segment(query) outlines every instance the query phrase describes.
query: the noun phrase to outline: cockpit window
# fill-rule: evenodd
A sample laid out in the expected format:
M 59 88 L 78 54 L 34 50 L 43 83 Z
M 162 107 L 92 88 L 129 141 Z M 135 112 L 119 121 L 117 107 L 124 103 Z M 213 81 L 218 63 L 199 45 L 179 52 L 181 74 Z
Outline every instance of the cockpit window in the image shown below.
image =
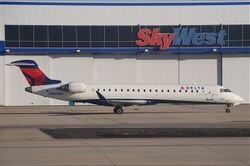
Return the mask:
M 231 92 L 231 90 L 229 89 L 220 89 L 220 92 Z

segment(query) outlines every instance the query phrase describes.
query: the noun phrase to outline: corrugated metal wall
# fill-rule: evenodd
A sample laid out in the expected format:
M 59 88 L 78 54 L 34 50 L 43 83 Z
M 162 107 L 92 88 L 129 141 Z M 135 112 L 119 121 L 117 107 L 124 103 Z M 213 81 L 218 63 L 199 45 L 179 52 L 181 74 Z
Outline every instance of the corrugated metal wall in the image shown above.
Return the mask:
M 143 6 L 73 6 L 59 6 L 51 5 L 42 6 L 10 5 L 12 6 L 4 5 L 0 6 L 0 10 L 2 13 L 1 19 L 3 24 L 13 25 L 139 25 L 137 24 L 146 25 L 177 25 L 181 24 L 186 25 L 202 25 L 211 24 L 209 25 L 218 24 L 249 24 L 249 6 L 245 5 L 231 5 L 209 6 Z

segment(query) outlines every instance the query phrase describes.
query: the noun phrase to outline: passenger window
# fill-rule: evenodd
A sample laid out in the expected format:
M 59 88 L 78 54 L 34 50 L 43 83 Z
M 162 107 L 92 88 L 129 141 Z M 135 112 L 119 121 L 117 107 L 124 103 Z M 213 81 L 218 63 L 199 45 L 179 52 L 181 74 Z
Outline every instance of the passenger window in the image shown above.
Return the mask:
M 193 90 L 191 90 L 191 93 L 193 93 Z
M 131 90 L 134 92 L 135 92 L 135 89 Z
M 118 89 L 115 89 L 115 93 L 117 90 Z
M 167 90 L 167 92 L 170 92 L 170 90 Z
M 161 90 L 161 92 L 164 92 L 164 90 Z
M 181 90 L 178 91 L 181 92 Z
M 127 89 L 127 92 L 129 92 L 129 89 Z
M 146 89 L 142 90 L 145 92 L 146 92 Z
M 99 87 L 97 90 L 98 91 L 100 91 Z
M 108 90 L 111 91 L 111 89 Z
M 185 90 L 186 93 L 189 91 Z
M 121 92 L 123 92 L 123 89 L 121 89 Z
M 200 91 L 196 90 L 197 93 Z
M 140 89 L 138 89 L 138 92 L 140 92 Z
M 103 89 L 103 92 L 105 92 L 105 89 Z
M 155 91 L 156 92 L 158 92 L 157 88 Z
M 149 92 L 152 92 L 151 88 L 150 90 L 149 88 Z
M 176 91 L 177 90 L 173 90 L 174 94 Z

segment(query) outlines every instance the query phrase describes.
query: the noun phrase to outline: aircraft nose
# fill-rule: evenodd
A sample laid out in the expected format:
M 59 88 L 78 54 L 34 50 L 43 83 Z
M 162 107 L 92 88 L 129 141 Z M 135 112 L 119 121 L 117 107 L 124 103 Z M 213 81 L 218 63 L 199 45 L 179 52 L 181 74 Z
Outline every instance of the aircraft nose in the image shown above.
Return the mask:
M 234 95 L 233 100 L 234 105 L 238 105 L 242 103 L 244 100 L 244 99 L 237 95 Z
M 236 96 L 236 100 L 241 103 L 242 102 L 245 100 L 239 96 Z

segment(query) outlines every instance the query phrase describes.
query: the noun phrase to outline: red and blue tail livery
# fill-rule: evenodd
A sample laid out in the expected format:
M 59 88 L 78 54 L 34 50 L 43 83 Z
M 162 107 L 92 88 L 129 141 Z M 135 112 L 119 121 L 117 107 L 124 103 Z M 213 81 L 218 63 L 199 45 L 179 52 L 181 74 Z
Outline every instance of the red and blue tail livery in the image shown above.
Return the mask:
M 20 61 L 15 61 L 9 64 L 9 65 L 14 66 L 18 66 L 22 72 L 28 82 L 30 86 L 40 85 L 44 85 L 55 84 L 61 83 L 61 81 L 59 80 L 52 80 L 45 75 L 41 69 L 40 70 L 36 62 L 32 60 L 18 60 Z

